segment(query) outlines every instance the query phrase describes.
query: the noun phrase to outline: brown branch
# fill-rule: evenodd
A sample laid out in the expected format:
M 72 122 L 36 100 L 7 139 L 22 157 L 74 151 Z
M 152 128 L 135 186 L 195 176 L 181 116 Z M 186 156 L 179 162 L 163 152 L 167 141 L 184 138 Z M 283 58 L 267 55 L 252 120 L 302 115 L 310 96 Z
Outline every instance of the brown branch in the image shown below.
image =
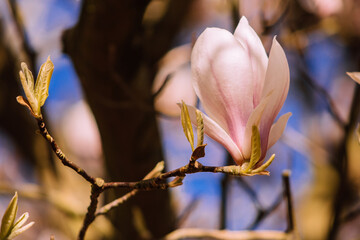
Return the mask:
M 115 188 L 135 189 L 147 191 L 157 189 L 166 189 L 170 187 L 174 187 L 174 183 L 177 187 L 176 182 L 173 181 L 169 183 L 162 183 L 163 180 L 173 177 L 179 177 L 184 178 L 187 174 L 191 174 L 201 172 L 224 173 L 226 174 L 238 176 L 268 175 L 268 172 L 262 172 L 255 174 L 246 174 L 241 171 L 241 167 L 236 165 L 230 166 L 214 167 L 216 166 L 205 166 L 198 162 L 194 162 L 196 163 L 192 166 L 190 164 L 168 172 L 161 174 L 155 178 L 133 182 L 110 182 L 104 184 L 104 189 Z
M 95 219 L 96 215 L 95 214 L 97 208 L 98 200 L 98 199 L 100 195 L 104 190 L 103 188 L 104 180 L 97 178 L 96 183 L 92 184 L 91 195 L 90 197 L 91 201 L 89 206 L 87 210 L 87 213 L 84 220 L 83 225 L 80 231 L 78 236 L 78 240 L 83 240 L 85 236 L 87 230 L 90 225 Z
M 338 151 L 335 159 L 334 166 L 338 173 L 339 179 L 339 184 L 337 188 L 336 198 L 335 199 L 333 209 L 334 209 L 334 213 L 332 225 L 328 233 L 327 239 L 332 240 L 336 238 L 339 228 L 341 224 L 341 219 L 343 212 L 345 203 L 348 198 L 351 191 L 349 181 L 348 173 L 349 169 L 348 162 L 348 153 L 346 148 L 348 140 L 353 133 L 353 129 L 358 122 L 358 118 L 360 110 L 360 86 L 356 85 L 354 94 L 350 110 L 350 119 L 348 123 L 344 127 L 344 136 Z
M 304 80 L 312 87 L 314 91 L 320 95 L 324 101 L 329 113 L 333 118 L 339 125 L 340 126 L 344 128 L 346 125 L 346 121 L 342 119 L 341 115 L 334 101 L 326 89 L 316 82 L 316 80 L 310 75 L 305 67 L 304 67 L 302 63 L 300 66 L 304 77 Z
M 136 193 L 140 190 L 135 189 L 130 192 L 119 198 L 107 204 L 99 209 L 95 216 L 96 217 L 100 215 L 103 215 L 107 213 L 112 209 L 120 205 L 132 197 L 136 195 Z M 146 175 L 143 180 L 144 180 L 156 177 L 160 175 L 164 168 L 164 161 L 163 161 L 161 162 L 160 162 L 155 166 L 153 170 Z
M 105 205 L 99 209 L 95 215 L 95 217 L 106 214 L 111 210 L 116 207 L 117 207 L 125 202 L 137 194 L 139 190 L 135 189 L 126 194 L 120 198 L 117 199 Z
M 292 239 L 296 240 L 300 239 L 295 223 L 295 217 L 294 213 L 292 197 L 290 183 L 290 179 L 291 171 L 289 170 L 284 170 L 282 174 L 282 177 L 284 189 L 284 198 L 286 199 L 287 205 L 287 212 L 288 218 L 287 216 L 288 224 L 286 232 L 286 233 L 291 234 L 292 234 Z
M 283 170 L 282 176 L 284 188 L 284 198 L 286 199 L 287 203 L 287 207 L 288 219 L 287 217 L 288 223 L 287 232 L 292 232 L 294 229 L 294 216 L 293 212 L 292 199 L 290 185 L 290 180 L 289 180 L 291 172 L 289 171 L 291 170 L 285 170 L 284 172 Z
M 17 35 L 17 38 L 21 40 L 21 44 L 20 49 L 17 49 L 20 56 L 21 61 L 27 62 L 29 64 L 33 67 L 35 67 L 35 62 L 34 64 L 35 57 L 35 53 L 32 48 L 31 48 L 27 37 L 26 34 L 25 28 L 22 20 L 22 16 L 20 16 L 17 6 L 17 1 L 7 0 L 6 2 L 9 8 L 9 11 L 13 20 L 15 26 L 15 30 Z M 31 68 L 34 69 L 36 68 Z
M 198 159 L 205 156 L 204 149 L 206 145 L 199 146 L 193 153 L 188 165 L 179 168 L 165 173 L 160 174 L 164 167 L 164 163 L 162 162 L 157 165 L 143 180 L 136 182 L 111 182 L 105 183 L 104 179 L 91 177 L 86 171 L 68 159 L 59 147 L 47 129 L 42 117 L 36 118 L 38 125 L 41 134 L 51 146 L 56 155 L 64 165 L 72 169 L 90 183 L 92 188 L 90 197 L 91 201 L 89 206 L 81 229 L 78 236 L 78 240 L 83 240 L 87 229 L 97 216 L 107 213 L 110 210 L 124 202 L 136 194 L 138 190 L 143 190 L 148 191 L 156 189 L 165 189 L 182 185 L 182 181 L 186 175 L 199 172 L 205 172 L 222 173 L 239 176 L 265 175 L 269 175 L 269 173 L 265 171 L 254 174 L 249 174 L 243 173 L 240 166 L 225 166 L 221 167 L 209 166 L 205 166 L 196 161 Z M 127 188 L 132 190 L 131 192 L 118 199 L 117 199 L 101 208 L 97 214 L 96 212 L 99 196 L 103 191 L 112 188 Z M 176 178 L 168 183 L 163 180 L 174 177 Z
M 77 165 L 68 159 L 62 151 L 58 146 L 54 139 L 50 134 L 46 127 L 45 123 L 42 118 L 36 118 L 41 135 L 45 138 L 47 142 L 51 145 L 52 149 L 58 158 L 61 160 L 62 164 L 72 169 L 80 175 L 87 181 L 92 184 L 96 184 L 96 179 L 88 174 L 85 170 L 81 168 Z

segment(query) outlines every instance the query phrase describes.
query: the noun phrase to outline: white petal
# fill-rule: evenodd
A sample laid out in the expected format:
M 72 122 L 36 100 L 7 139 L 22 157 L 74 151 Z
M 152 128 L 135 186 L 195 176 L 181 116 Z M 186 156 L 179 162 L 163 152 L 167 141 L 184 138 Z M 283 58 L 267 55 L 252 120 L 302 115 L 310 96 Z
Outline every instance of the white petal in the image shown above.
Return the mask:
M 241 150 L 245 159 L 250 159 L 251 151 L 251 145 L 252 127 L 253 125 L 258 126 L 259 126 L 264 111 L 270 100 L 273 93 L 272 91 L 267 97 L 263 98 L 261 102 L 259 104 L 254 110 L 251 114 L 247 123 L 244 137 L 243 141 L 243 145 L 241 148 Z M 266 151 L 266 149 L 262 149 L 262 152 Z
M 281 116 L 276 123 L 272 125 L 269 135 L 269 139 L 267 148 L 269 149 L 270 148 L 279 140 L 287 124 L 289 117 L 293 114 L 290 112 Z
M 204 129 L 205 134 L 224 146 L 231 155 L 236 163 L 240 165 L 241 165 L 244 159 L 239 149 L 226 131 L 222 128 L 214 121 L 204 114 L 203 113 Z M 197 125 L 196 116 L 196 108 L 195 108 L 191 106 L 187 105 L 191 121 L 195 126 Z
M 154 100 L 154 106 L 157 111 L 170 116 L 180 116 L 180 110 L 176 104 L 182 100 L 191 105 L 195 105 L 197 99 L 191 83 L 191 72 L 189 67 L 187 65 L 190 63 L 191 49 L 190 43 L 173 49 L 166 54 L 159 62 L 159 69 L 155 77 L 152 88 L 153 93 L 157 92 L 164 83 L 165 79 L 171 74 L 171 75 L 164 87 Z
M 253 109 L 253 91 L 252 72 L 249 70 L 251 66 L 247 53 L 239 41 L 237 41 L 231 33 L 225 30 L 216 28 L 207 28 L 199 37 L 193 49 L 191 60 L 193 79 L 193 86 L 202 103 L 207 114 L 218 124 L 229 133 L 236 144 L 240 143 L 240 136 L 242 136 L 249 116 Z
M 157 111 L 163 114 L 170 116 L 180 116 L 180 110 L 176 104 L 183 101 L 190 105 L 195 106 L 197 99 L 196 95 L 192 86 L 191 79 L 191 71 L 189 67 L 184 68 L 180 69 L 173 73 L 171 78 L 169 78 L 165 86 L 161 91 L 159 95 L 158 94 L 154 100 L 154 106 Z
M 173 73 L 180 69 L 186 64 L 190 62 L 191 52 L 191 47 L 189 44 L 185 45 L 184 45 L 174 48 L 167 53 L 165 55 L 159 62 L 158 65 L 158 69 L 159 69 L 156 75 L 153 83 L 152 90 L 153 93 L 157 92 L 162 85 L 168 75 Z
M 284 51 L 278 42 L 274 38 L 269 58 L 269 62 L 267 70 L 266 75 L 265 83 L 263 91 L 263 98 L 272 91 L 274 91 L 268 105 L 264 111 L 260 126 L 260 132 L 262 144 L 262 149 L 266 149 L 268 143 L 268 139 L 270 128 L 273 123 L 283 104 L 287 96 L 289 88 L 289 80 L 290 76 L 288 63 Z
M 251 70 L 253 74 L 254 94 L 254 105 L 256 106 L 259 104 L 264 83 L 265 79 L 266 70 L 268 63 L 268 58 L 266 52 L 260 39 L 257 34 L 249 24 L 246 17 L 242 17 L 235 31 L 234 36 L 244 46 L 247 51 L 248 57 L 250 60 L 251 66 Z

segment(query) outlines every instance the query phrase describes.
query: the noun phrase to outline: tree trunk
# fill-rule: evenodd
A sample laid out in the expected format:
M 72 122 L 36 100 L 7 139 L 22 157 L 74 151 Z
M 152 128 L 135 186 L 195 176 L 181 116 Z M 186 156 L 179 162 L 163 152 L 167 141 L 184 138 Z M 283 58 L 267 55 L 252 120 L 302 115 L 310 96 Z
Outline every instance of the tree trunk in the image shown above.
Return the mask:
M 96 119 L 100 131 L 108 175 L 110 181 L 136 181 L 144 177 L 158 162 L 163 160 L 160 141 L 156 123 L 151 90 L 151 86 L 156 70 L 156 63 L 159 59 L 168 50 L 186 12 L 190 1 L 171 1 L 167 12 L 159 23 L 150 32 L 143 29 L 142 20 L 144 13 L 149 1 L 141 0 L 105 0 L 101 1 L 91 0 L 84 0 L 80 17 L 76 26 L 66 31 L 63 36 L 64 52 L 70 55 L 81 82 L 86 97 Z M 134 226 L 133 210 L 138 208 L 145 219 L 145 224 L 153 238 L 157 239 L 174 229 L 174 215 L 170 206 L 170 197 L 168 191 L 156 191 L 152 192 L 141 192 L 135 197 L 117 209 L 113 215 L 113 221 L 120 234 L 115 239 L 138 239 L 145 238 L 146 233 L 140 233 Z M 124 192 L 117 191 L 115 196 L 120 197 Z

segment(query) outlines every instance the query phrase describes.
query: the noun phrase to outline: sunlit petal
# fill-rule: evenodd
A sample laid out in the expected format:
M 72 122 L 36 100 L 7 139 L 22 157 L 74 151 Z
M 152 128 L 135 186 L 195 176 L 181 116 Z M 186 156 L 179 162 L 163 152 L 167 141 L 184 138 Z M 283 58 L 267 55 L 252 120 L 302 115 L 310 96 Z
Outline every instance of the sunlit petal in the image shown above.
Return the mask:
M 208 28 L 199 37 L 194 47 L 191 60 L 194 88 L 202 103 L 208 116 L 215 121 L 230 134 L 234 141 L 238 141 L 238 137 L 241 133 L 253 108 L 252 100 L 253 94 L 252 72 L 250 70 L 250 63 L 247 53 L 240 43 L 235 39 L 231 33 L 225 30 L 216 28 Z
M 237 164 L 241 165 L 243 160 L 243 157 L 240 151 L 236 145 L 227 132 L 223 129 L 214 121 L 204 114 L 203 115 L 204 126 L 204 131 L 206 135 L 207 135 L 224 146 L 228 151 L 236 162 Z M 197 125 L 196 114 L 196 108 L 195 108 L 191 106 L 187 105 L 191 121 L 195 126 Z
M 234 36 L 238 41 L 240 41 L 247 51 L 248 57 L 250 61 L 251 67 L 250 71 L 252 71 L 253 75 L 253 83 L 255 91 L 254 92 L 254 104 L 255 106 L 259 104 L 264 83 L 267 65 L 268 65 L 268 58 L 266 52 L 260 39 L 254 30 L 250 26 L 246 17 L 242 17 L 235 31 Z
M 243 143 L 243 145 L 241 149 L 245 159 L 249 159 L 250 158 L 251 150 L 251 144 L 252 126 L 259 126 L 260 123 L 265 109 L 269 103 L 269 100 L 270 102 L 272 96 L 271 96 L 273 92 L 271 92 L 265 98 L 264 97 L 260 103 L 254 110 L 250 116 L 246 126 L 244 138 Z M 266 152 L 267 149 L 262 149 L 262 152 Z
M 263 97 L 267 96 L 268 92 L 274 91 L 268 105 L 265 110 L 263 116 L 260 127 L 260 132 L 262 144 L 262 149 L 266 148 L 268 144 L 268 139 L 270 128 L 272 124 L 280 110 L 287 96 L 289 88 L 289 82 L 290 76 L 288 63 L 284 51 L 280 45 L 274 37 L 272 47 L 270 53 L 269 60 L 263 92 Z
M 287 124 L 288 120 L 292 114 L 291 112 L 285 114 L 280 117 L 279 118 L 276 123 L 273 124 L 270 130 L 269 137 L 268 145 L 267 147 L 268 149 L 272 147 L 280 138 Z

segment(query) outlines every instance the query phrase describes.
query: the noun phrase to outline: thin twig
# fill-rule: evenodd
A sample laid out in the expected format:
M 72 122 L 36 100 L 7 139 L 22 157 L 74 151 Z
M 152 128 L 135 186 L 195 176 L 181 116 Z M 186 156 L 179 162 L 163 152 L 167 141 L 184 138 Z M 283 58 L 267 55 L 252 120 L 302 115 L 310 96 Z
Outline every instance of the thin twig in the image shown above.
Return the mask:
M 117 207 L 122 204 L 128 200 L 132 197 L 136 195 L 136 193 L 140 190 L 134 189 L 136 190 L 133 190 L 121 197 L 107 204 L 102 207 L 96 212 L 95 217 L 102 215 L 104 215 L 108 213 L 108 212 L 116 207 Z
M 87 230 L 90 225 L 95 219 L 96 215 L 95 214 L 97 208 L 98 200 L 98 199 L 100 195 L 103 191 L 103 185 L 104 181 L 101 179 L 97 179 L 96 183 L 92 184 L 91 195 L 90 197 L 91 201 L 89 206 L 87 210 L 87 214 L 86 215 L 81 229 L 78 236 L 78 240 L 83 240 L 85 236 Z
M 359 112 L 360 110 L 359 106 L 360 98 L 360 86 L 356 85 L 354 94 L 350 110 L 350 119 L 348 123 L 344 127 L 344 136 L 340 146 L 334 162 L 334 166 L 338 173 L 339 179 L 339 183 L 336 196 L 334 203 L 334 213 L 332 225 L 328 233 L 327 239 L 331 240 L 335 239 L 339 228 L 341 223 L 341 219 L 344 203 L 347 199 L 349 192 L 349 180 L 348 173 L 349 169 L 348 162 L 348 153 L 346 148 L 349 137 L 353 134 L 353 130 L 358 121 Z
M 325 102 L 326 108 L 327 106 L 328 111 L 335 121 L 343 128 L 346 126 L 346 122 L 341 117 L 341 115 L 338 110 L 332 98 L 326 89 L 325 89 L 320 85 L 317 82 L 309 73 L 304 58 L 304 52 L 298 39 L 299 38 L 295 38 L 298 52 L 297 59 L 299 63 L 298 65 L 299 69 L 304 77 L 304 79 L 313 89 L 316 92 L 320 95 Z
M 95 184 L 96 180 L 95 178 L 91 176 L 83 169 L 68 159 L 62 151 L 58 146 L 54 139 L 50 134 L 46 127 L 45 123 L 42 118 L 36 118 L 37 120 L 39 129 L 41 134 L 50 144 L 54 152 L 64 165 L 71 168 L 72 169 L 80 175 L 87 181 L 92 184 Z
M 286 233 L 291 234 L 292 234 L 294 240 L 299 239 L 300 239 L 298 233 L 297 234 L 297 229 L 295 223 L 295 217 L 294 213 L 292 197 L 290 183 L 290 179 L 291 171 L 289 170 L 284 170 L 282 174 L 283 183 L 284 187 L 284 198 L 286 199 L 287 205 L 287 213 L 288 217 L 287 218 L 288 224 L 287 228 Z
M 314 80 L 312 76 L 308 73 L 307 69 L 301 64 L 300 63 L 300 68 L 302 71 L 304 78 L 304 79 L 313 89 L 316 92 L 325 100 L 326 108 L 327 106 L 328 111 L 335 121 L 342 127 L 346 126 L 346 122 L 341 118 L 341 115 L 338 110 L 332 98 L 326 89 L 325 89 Z
M 105 183 L 104 179 L 91 177 L 86 171 L 68 159 L 59 147 L 47 129 L 45 123 L 41 117 L 36 119 L 41 134 L 51 146 L 56 155 L 64 165 L 72 169 L 76 172 L 91 184 L 91 201 L 86 214 L 83 225 L 78 236 L 78 240 L 83 240 L 87 230 L 96 217 L 107 212 L 130 198 L 136 194 L 138 190 L 144 190 L 148 191 L 156 189 L 165 189 L 181 185 L 184 177 L 188 174 L 200 172 L 205 172 L 222 173 L 239 176 L 265 175 L 269 175 L 269 173 L 265 171 L 254 174 L 243 173 L 240 166 L 225 166 L 221 167 L 209 166 L 204 166 L 195 160 L 205 155 L 204 149 L 206 145 L 198 146 L 192 155 L 189 164 L 180 168 L 161 174 L 160 173 L 163 169 L 163 162 L 155 167 L 143 180 L 136 182 L 111 182 Z M 132 190 L 131 192 L 120 198 L 106 205 L 97 213 L 96 212 L 99 197 L 102 192 L 112 188 L 126 188 Z M 176 178 L 168 183 L 163 181 L 174 176 Z
M 128 200 L 132 197 L 136 195 L 136 193 L 140 190 L 135 189 L 130 192 L 119 198 L 107 204 L 99 209 L 95 216 L 96 217 L 100 215 L 103 215 L 107 213 L 112 209 L 118 206 Z M 143 180 L 144 180 L 156 177 L 160 175 L 164 168 L 164 161 L 160 162 L 154 167 L 154 169 L 145 176 Z
M 162 183 L 163 180 L 173 177 L 184 177 L 188 174 L 191 174 L 201 172 L 223 173 L 231 175 L 240 176 L 266 175 L 270 174 L 267 172 L 262 172 L 255 174 L 246 174 L 242 172 L 240 166 L 224 166 L 220 167 L 210 166 L 205 166 L 196 161 L 193 167 L 189 167 L 189 165 L 184 166 L 179 168 L 159 175 L 158 177 L 146 180 L 143 180 L 135 182 L 110 182 L 104 184 L 104 189 L 115 188 L 136 189 L 143 190 L 147 191 L 155 189 L 166 189 L 170 187 L 173 187 L 172 183 Z
M 20 16 L 16 5 L 17 1 L 7 0 L 6 2 L 8 6 L 13 19 L 17 36 L 17 38 L 21 40 L 21 46 L 19 50 L 20 58 L 23 61 L 29 63 L 27 64 L 32 63 L 30 65 L 34 67 L 34 64 L 35 54 L 31 47 L 30 46 L 26 33 L 25 28 Z

